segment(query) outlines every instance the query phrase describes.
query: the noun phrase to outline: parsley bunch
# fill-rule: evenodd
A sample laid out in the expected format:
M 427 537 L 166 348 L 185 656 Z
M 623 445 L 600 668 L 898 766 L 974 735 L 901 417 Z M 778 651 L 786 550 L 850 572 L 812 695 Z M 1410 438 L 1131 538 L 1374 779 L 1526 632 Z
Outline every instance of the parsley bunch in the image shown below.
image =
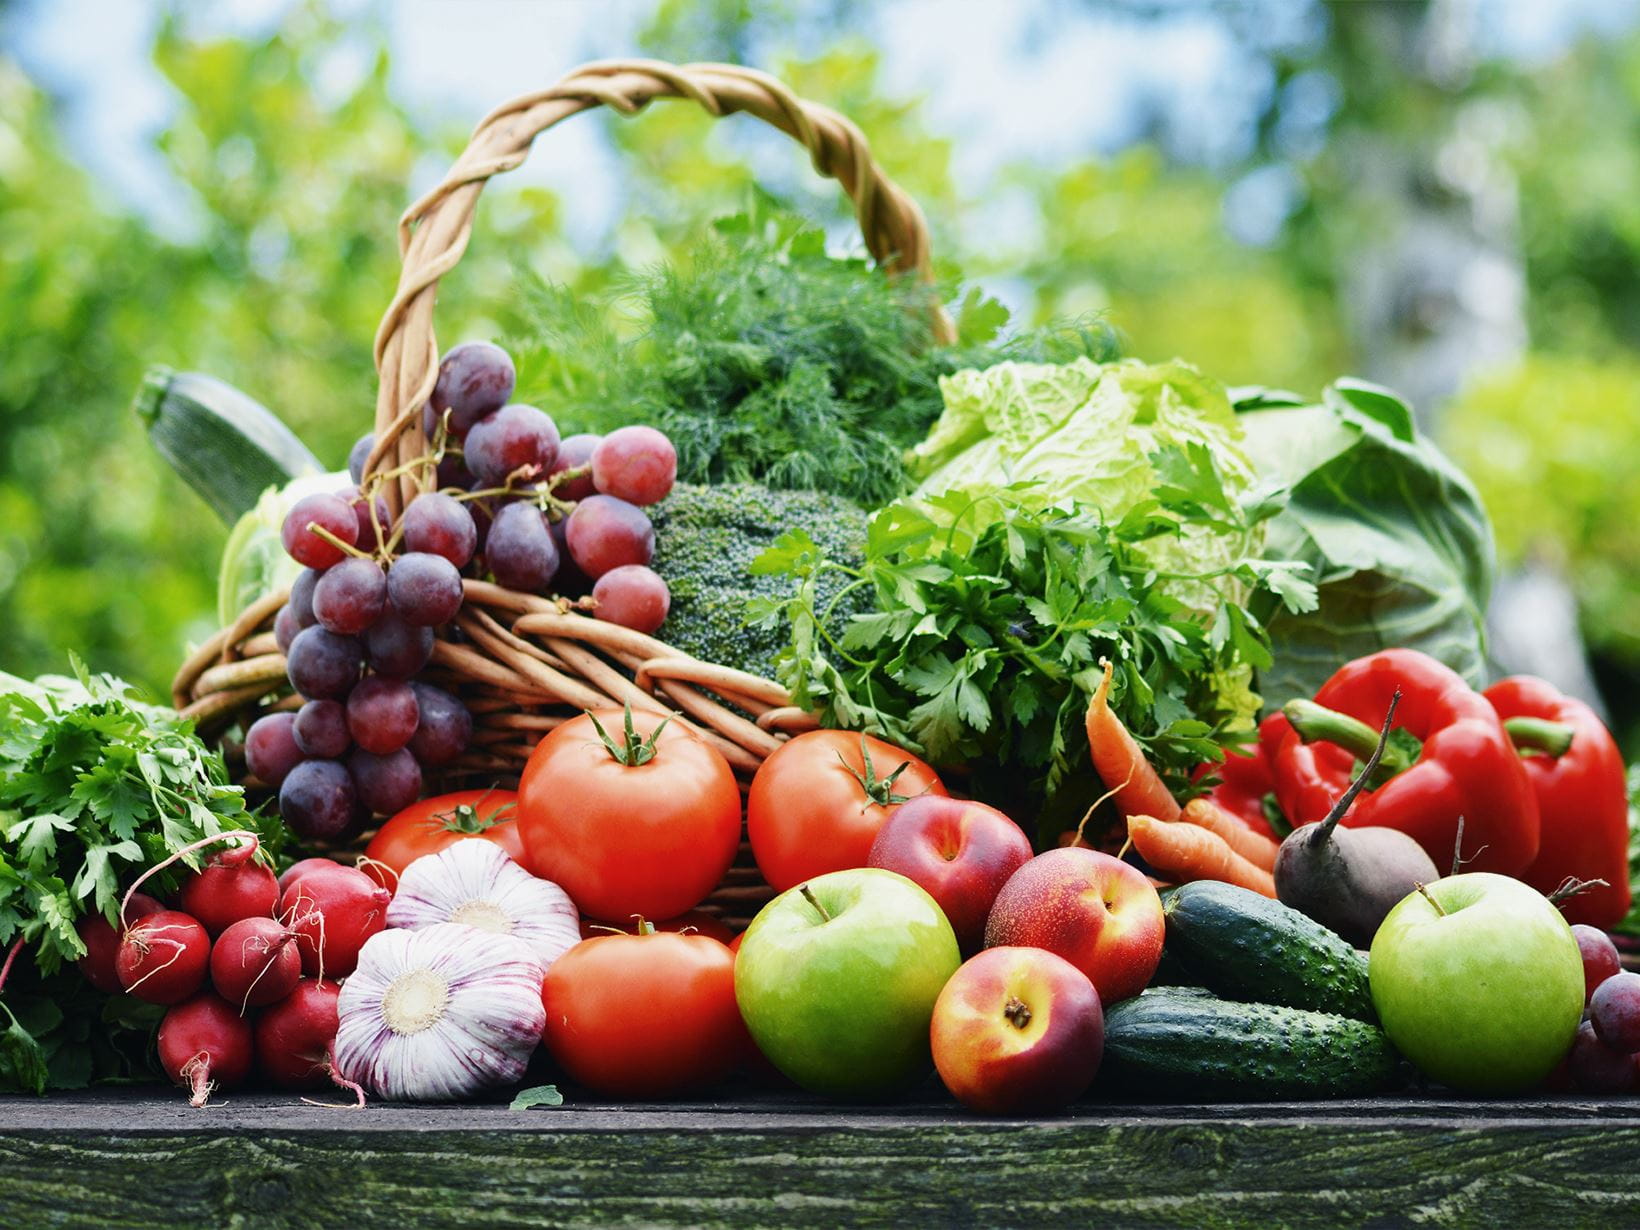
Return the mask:
M 815 709 L 825 724 L 875 732 L 964 777 L 964 789 L 1022 819 L 1035 815 L 1040 840 L 1072 825 L 1103 788 L 1092 771 L 1082 719 L 1106 658 L 1115 664 L 1114 709 L 1173 787 L 1187 789 L 1190 771 L 1245 735 L 1256 700 L 1249 691 L 1253 670 L 1270 665 L 1268 637 L 1244 601 L 1249 591 L 1267 591 L 1295 611 L 1314 604 L 1314 591 L 1301 564 L 1247 557 L 1209 573 L 1176 578 L 1156 571 L 1142 545 L 1196 523 L 1245 528 L 1279 510 L 1280 499 L 1264 491 L 1242 504 L 1226 498 L 1207 449 L 1166 449 L 1152 459 L 1162 480 L 1153 496 L 1113 524 L 1086 506 L 1040 507 L 1018 485 L 979 498 L 953 492 L 921 503 L 899 502 L 879 511 L 870 524 L 864 565 L 851 568 L 825 556 L 806 533 L 794 529 L 758 558 L 754 571 L 790 577 L 797 584 L 790 600 L 758 600 L 749 612 L 761 625 L 787 629 L 778 675 L 800 706 Z M 849 617 L 840 633 L 816 598 L 818 578 L 839 572 L 849 581 L 833 602 L 863 588 L 871 594 L 876 609 Z M 1206 618 L 1157 583 L 1170 578 L 1210 585 L 1222 599 Z
M 47 974 L 85 954 L 75 923 L 93 911 L 114 920 L 121 884 L 188 843 L 231 829 L 249 829 L 274 846 L 283 834 L 277 821 L 247 813 L 241 788 L 231 784 L 221 756 L 205 746 L 175 713 L 131 699 L 127 685 L 107 675 L 92 677 L 76 662 L 77 679 L 46 688 L 0 676 L 0 835 L 0 947 L 20 936 L 31 945 L 40 971 Z M 161 891 L 174 886 L 182 868 L 156 876 Z M 183 860 L 197 868 L 198 854 Z

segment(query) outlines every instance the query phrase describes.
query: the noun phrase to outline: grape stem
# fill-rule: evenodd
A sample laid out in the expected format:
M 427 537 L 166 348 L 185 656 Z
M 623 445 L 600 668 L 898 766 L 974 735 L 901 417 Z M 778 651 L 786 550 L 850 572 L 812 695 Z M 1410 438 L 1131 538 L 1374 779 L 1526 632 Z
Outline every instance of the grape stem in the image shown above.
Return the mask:
M 349 556 L 362 559 L 373 559 L 371 553 L 359 549 L 354 545 L 346 543 L 330 531 L 315 521 L 309 521 L 305 527 L 307 531 L 319 537 Z

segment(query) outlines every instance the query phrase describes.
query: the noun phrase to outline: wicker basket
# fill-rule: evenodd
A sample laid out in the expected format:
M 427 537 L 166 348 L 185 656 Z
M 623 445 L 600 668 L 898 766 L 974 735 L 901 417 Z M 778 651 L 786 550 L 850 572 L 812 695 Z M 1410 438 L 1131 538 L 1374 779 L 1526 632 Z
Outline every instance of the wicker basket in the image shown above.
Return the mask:
M 536 135 L 574 114 L 602 105 L 633 115 L 655 98 L 691 99 L 715 117 L 746 111 L 807 146 L 816 171 L 838 180 L 853 202 L 867 248 L 886 271 L 930 278 L 927 229 L 920 209 L 875 163 L 858 128 L 833 110 L 795 97 L 783 84 L 758 71 L 722 64 L 673 65 L 650 61 L 606 61 L 585 65 L 547 89 L 515 99 L 487 115 L 443 181 L 408 209 L 398 228 L 403 272 L 374 341 L 379 387 L 375 421 L 376 445 L 366 464 L 366 482 L 429 454 L 420 414 L 436 380 L 439 352 L 432 321 L 439 279 L 457 264 L 468 243 L 479 194 L 490 177 L 521 165 Z M 559 601 L 468 578 L 463 609 L 452 627 L 441 630 L 425 678 L 460 695 L 474 715 L 474 738 L 467 754 L 439 775 L 440 789 L 477 781 L 511 784 L 543 733 L 585 709 L 623 706 L 671 714 L 724 753 L 743 784 L 787 736 L 817 725 L 777 683 L 678 653 L 660 640 L 574 613 Z M 297 706 L 270 627 L 287 594 L 268 594 L 201 646 L 180 669 L 173 683 L 173 700 L 207 734 L 245 725 L 264 712 Z M 733 922 L 745 922 L 770 895 L 744 843 L 734 865 L 705 905 Z M 431 466 L 412 466 L 380 485 L 393 517 L 432 481 Z M 934 304 L 936 337 L 950 339 L 951 323 Z

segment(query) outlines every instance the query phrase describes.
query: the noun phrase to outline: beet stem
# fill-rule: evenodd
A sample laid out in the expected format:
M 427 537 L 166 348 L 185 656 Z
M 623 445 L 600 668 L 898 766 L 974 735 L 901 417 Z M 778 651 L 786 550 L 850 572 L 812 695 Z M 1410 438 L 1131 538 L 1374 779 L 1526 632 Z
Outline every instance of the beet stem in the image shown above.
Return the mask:
M 23 936 L 18 936 L 11 945 L 7 953 L 4 963 L 0 965 L 0 989 L 4 986 L 17 956 L 23 945 L 24 941 Z
M 1393 694 L 1380 731 L 1377 745 L 1360 773 L 1350 785 L 1321 824 L 1313 841 L 1322 842 L 1330 838 L 1332 832 L 1376 770 L 1386 749 L 1394 715 L 1402 696 L 1398 687 Z

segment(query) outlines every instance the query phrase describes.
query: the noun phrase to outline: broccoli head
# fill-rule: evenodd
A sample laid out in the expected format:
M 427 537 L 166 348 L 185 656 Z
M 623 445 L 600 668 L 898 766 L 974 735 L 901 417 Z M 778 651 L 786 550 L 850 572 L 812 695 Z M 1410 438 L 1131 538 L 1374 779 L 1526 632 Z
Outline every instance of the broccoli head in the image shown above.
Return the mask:
M 750 563 L 785 531 L 798 527 L 807 532 L 832 560 L 852 566 L 863 564 L 868 514 L 845 497 L 816 491 L 771 489 L 755 482 L 709 485 L 678 483 L 666 499 L 649 510 L 657 534 L 653 567 L 667 581 L 671 596 L 670 612 L 657 635 L 674 648 L 704 660 L 773 679 L 776 659 L 787 639 L 781 631 L 746 626 L 746 604 L 751 597 L 787 598 L 794 584 L 789 577 L 751 576 Z M 821 610 L 847 579 L 830 573 L 820 578 L 818 593 Z M 836 612 L 839 623 L 869 606 L 870 597 L 862 589 L 852 607 L 846 599 Z

